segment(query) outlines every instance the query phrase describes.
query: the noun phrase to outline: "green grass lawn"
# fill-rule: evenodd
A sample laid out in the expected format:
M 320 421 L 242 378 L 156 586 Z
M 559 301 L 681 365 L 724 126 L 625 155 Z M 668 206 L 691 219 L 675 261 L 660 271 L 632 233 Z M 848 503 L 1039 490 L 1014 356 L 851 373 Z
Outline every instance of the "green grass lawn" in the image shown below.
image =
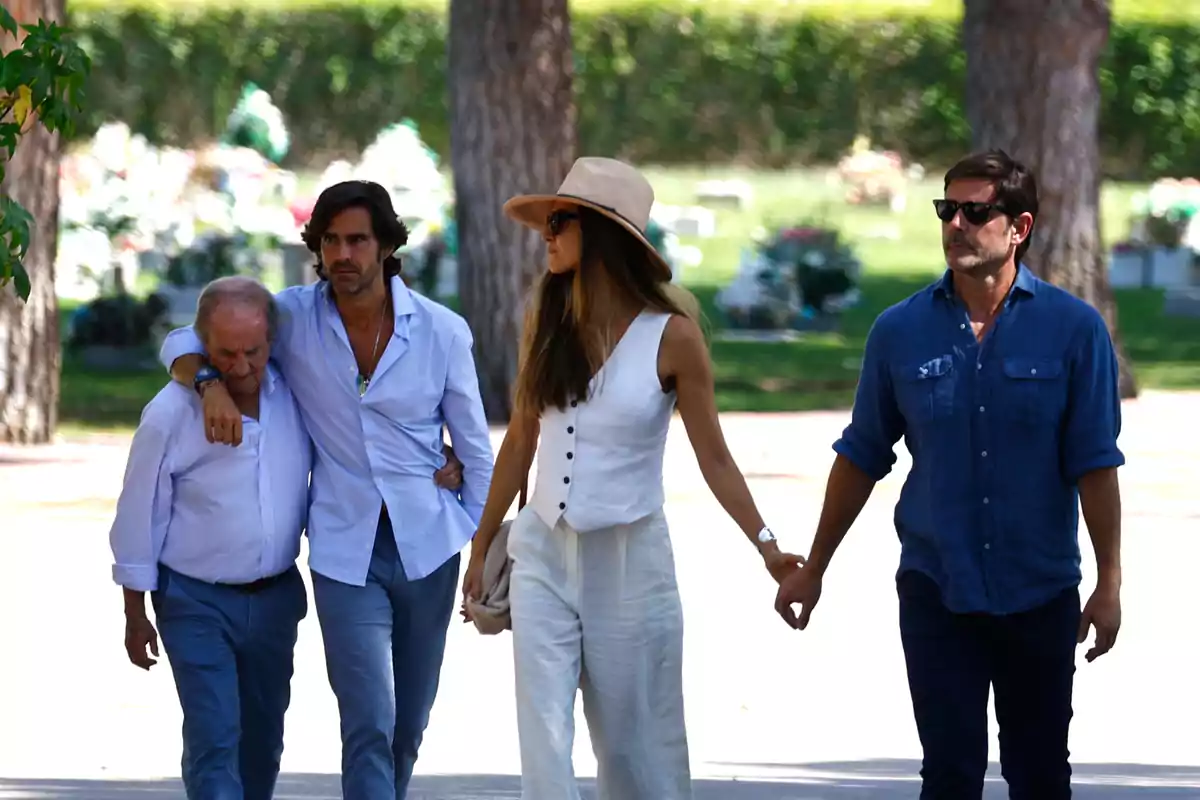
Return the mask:
M 167 382 L 166 370 L 114 372 L 92 370 L 64 355 L 59 410 L 59 431 L 66 434 L 92 431 L 127 430 L 136 427 L 143 407 Z
M 941 194 L 940 180 L 927 180 L 911 187 L 904 213 L 848 206 L 842 201 L 840 190 L 826 182 L 822 173 L 754 173 L 648 170 L 660 201 L 673 204 L 690 204 L 696 182 L 706 178 L 743 178 L 754 188 L 754 203 L 746 211 L 717 211 L 717 235 L 708 240 L 687 240 L 704 251 L 704 262 L 684 279 L 703 301 L 713 328 L 720 326 L 720 316 L 712 303 L 717 291 L 735 272 L 741 253 L 756 227 L 810 221 L 838 226 L 853 241 L 865 265 L 862 303 L 847 312 L 839 334 L 812 334 L 797 342 L 773 343 L 714 341 L 712 347 L 718 386 L 718 406 L 725 411 L 775 411 L 847 407 L 851 404 L 866 335 L 877 313 L 934 280 L 943 270 L 939 226 L 929 201 Z M 1200 320 L 1162 316 L 1163 293 L 1150 289 L 1117 292 L 1121 333 L 1143 388 L 1200 388 Z M 1108 243 L 1126 236 L 1131 197 L 1141 187 L 1125 184 L 1106 184 L 1102 199 L 1103 230 Z
M 847 312 L 839 333 L 809 335 L 799 341 L 785 343 L 713 342 L 719 408 L 725 411 L 782 411 L 848 407 L 851 403 L 866 334 L 877 313 L 933 280 L 942 270 L 940 230 L 929 201 L 941 193 L 940 181 L 930 179 L 912 187 L 904 213 L 848 207 L 820 172 L 753 173 L 647 169 L 660 201 L 671 204 L 691 204 L 696 182 L 705 178 L 743 178 L 753 187 L 754 201 L 745 211 L 718 210 L 715 237 L 685 241 L 703 250 L 703 264 L 685 274 L 685 281 L 704 303 L 710 326 L 718 329 L 721 319 L 713 303 L 716 292 L 735 273 L 741 254 L 756 228 L 811 221 L 838 226 L 853 241 L 865 265 L 862 303 Z M 1163 318 L 1161 292 L 1139 290 L 1118 292 L 1121 333 L 1143 388 L 1200 388 L 1200 319 Z M 136 425 L 141 408 L 167 380 L 165 371 L 106 373 L 87 370 L 64 356 L 60 418 L 64 430 L 129 428 Z M 1125 236 L 1131 196 L 1139 187 L 1109 183 L 1103 195 L 1103 226 L 1109 242 Z M 72 310 L 64 304 L 64 317 Z

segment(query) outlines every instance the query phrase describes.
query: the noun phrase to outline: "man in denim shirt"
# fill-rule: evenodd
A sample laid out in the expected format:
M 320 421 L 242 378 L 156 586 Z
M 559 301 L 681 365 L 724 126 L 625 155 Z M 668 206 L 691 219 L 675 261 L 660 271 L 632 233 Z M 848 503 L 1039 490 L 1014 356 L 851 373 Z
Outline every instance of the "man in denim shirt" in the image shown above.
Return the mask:
M 924 752 L 921 800 L 969 800 L 981 796 L 988 757 L 987 700 L 994 688 L 1002 770 L 1013 798 L 1055 800 L 1071 797 L 1068 740 L 1076 646 L 1094 626 L 1097 640 L 1086 656 L 1089 662 L 1112 648 L 1120 623 L 1120 504 L 1117 470 L 1125 461 L 1117 445 L 1120 423 L 1116 357 L 1105 322 L 1093 307 L 1037 277 L 1021 264 L 1039 208 L 1034 175 L 1000 150 L 967 157 L 947 172 L 943 199 L 936 200 L 948 270 L 939 281 L 882 313 L 869 333 L 851 422 L 840 438 L 808 564 L 781 585 L 775 607 L 794 628 L 806 628 L 831 558 L 877 483 L 895 464 L 894 444 L 904 436 L 913 462 L 894 515 L 903 553 L 897 577 L 901 632 L 915 717 Z M 1081 505 L 1098 561 L 1098 586 L 1081 611 L 1077 507 Z

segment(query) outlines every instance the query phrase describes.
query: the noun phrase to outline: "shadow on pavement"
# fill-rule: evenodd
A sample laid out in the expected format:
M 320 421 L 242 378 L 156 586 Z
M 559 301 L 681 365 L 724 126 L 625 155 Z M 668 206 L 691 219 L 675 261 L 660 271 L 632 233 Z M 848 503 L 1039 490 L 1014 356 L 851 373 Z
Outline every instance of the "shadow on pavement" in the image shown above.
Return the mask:
M 918 761 L 882 760 L 792 765 L 770 764 L 728 764 L 729 771 L 778 775 L 756 779 L 698 779 L 694 781 L 695 800 L 898 800 L 916 797 Z M 1074 795 L 1079 800 L 1123 800 L 1127 798 L 1200 798 L 1200 767 L 1183 767 L 1115 764 L 1097 765 L 1076 765 Z M 184 800 L 182 785 L 175 779 L 136 781 L 17 779 L 0 778 L 0 800 Z M 458 776 L 423 776 L 415 778 L 407 800 L 514 800 L 520 797 L 519 778 L 513 776 L 464 775 Z M 337 775 L 282 774 L 274 800 L 339 800 L 340 790 Z M 997 765 L 992 765 L 985 797 L 998 800 L 1007 796 Z M 594 798 L 593 781 L 585 780 L 584 798 Z

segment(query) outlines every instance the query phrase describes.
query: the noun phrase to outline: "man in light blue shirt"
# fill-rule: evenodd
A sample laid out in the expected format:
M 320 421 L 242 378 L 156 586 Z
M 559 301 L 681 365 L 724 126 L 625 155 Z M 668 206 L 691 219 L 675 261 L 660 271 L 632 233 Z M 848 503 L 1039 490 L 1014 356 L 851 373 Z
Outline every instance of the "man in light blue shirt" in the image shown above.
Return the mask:
M 277 318 L 272 295 L 254 280 L 230 277 L 206 286 L 198 303 L 196 328 L 221 373 L 245 431 L 242 447 L 235 449 L 206 441 L 201 398 L 172 381 L 146 406 L 132 443 L 110 539 L 114 558 L 113 577 L 124 589 L 127 655 L 135 665 L 149 670 L 158 654 L 157 633 L 169 658 L 184 716 L 182 778 L 192 800 L 270 800 L 278 774 L 298 623 L 307 613 L 306 589 L 295 563 L 307 515 L 311 444 L 289 387 L 269 364 L 270 338 Z M 150 591 L 159 630 L 148 619 L 144 597 Z
M 342 781 L 344 800 L 404 799 L 437 690 L 448 626 L 455 603 L 460 551 L 473 536 L 490 484 L 493 456 L 473 359 L 471 332 L 461 316 L 407 289 L 394 253 L 408 238 L 383 186 L 352 180 L 327 188 L 318 199 L 303 239 L 317 258 L 318 284 L 289 288 L 275 297 L 282 314 L 273 357 L 293 389 L 316 448 L 308 531 L 315 601 L 325 646 L 328 674 L 339 705 L 343 746 Z M 203 365 L 204 346 L 192 330 L 175 330 L 163 344 L 161 358 L 177 380 L 204 392 L 205 430 L 212 440 L 236 444 L 241 438 L 241 420 L 221 383 Z M 442 429 L 447 428 L 464 473 L 461 494 L 437 487 L 428 476 L 445 465 Z

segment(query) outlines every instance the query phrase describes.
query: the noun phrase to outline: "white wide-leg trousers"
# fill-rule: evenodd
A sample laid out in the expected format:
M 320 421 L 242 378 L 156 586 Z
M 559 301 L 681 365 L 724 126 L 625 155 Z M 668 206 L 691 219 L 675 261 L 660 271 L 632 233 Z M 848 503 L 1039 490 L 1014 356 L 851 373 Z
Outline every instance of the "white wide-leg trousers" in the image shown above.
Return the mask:
M 667 524 L 662 510 L 632 524 L 581 533 L 561 521 L 551 531 L 529 506 L 524 509 L 511 528 L 508 550 L 513 561 L 510 589 L 523 800 L 580 800 L 572 764 L 575 696 L 582 689 L 584 710 L 598 766 L 598 800 L 690 800 L 692 794 L 682 688 L 683 621 Z

